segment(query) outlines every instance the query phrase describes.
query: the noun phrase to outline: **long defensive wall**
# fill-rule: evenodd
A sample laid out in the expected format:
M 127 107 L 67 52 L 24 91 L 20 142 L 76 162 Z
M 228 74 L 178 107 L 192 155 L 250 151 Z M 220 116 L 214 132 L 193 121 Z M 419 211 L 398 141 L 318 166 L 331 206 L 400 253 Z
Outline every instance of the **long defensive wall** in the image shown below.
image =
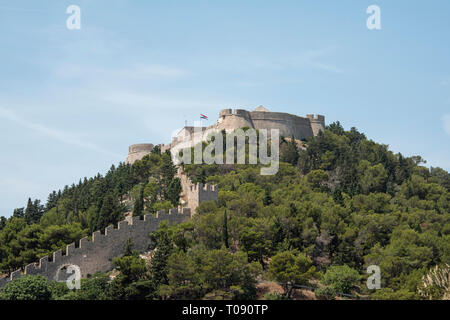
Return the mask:
M 157 229 L 162 221 L 167 221 L 171 224 L 183 222 L 191 218 L 191 211 L 188 207 L 181 210 L 173 209 L 168 212 L 160 211 L 155 216 L 151 215 L 145 215 L 141 217 L 132 217 L 130 221 L 125 220 L 118 223 L 117 229 L 112 226 L 106 227 L 104 236 L 100 231 L 93 232 L 91 241 L 87 236 L 80 240 L 77 247 L 74 242 L 67 246 L 64 254 L 61 249 L 53 253 L 52 260 L 47 256 L 40 259 L 38 263 L 33 263 L 26 266 L 24 272 L 25 275 L 42 275 L 46 277 L 50 280 L 55 280 L 59 281 L 67 278 L 66 269 L 69 265 L 79 266 L 83 279 L 98 272 L 106 272 L 113 269 L 113 258 L 121 256 L 129 239 L 133 241 L 133 249 L 144 253 L 148 248 L 150 244 L 150 239 L 149 235 Z M 18 270 L 11 273 L 11 275 L 0 279 L 0 288 L 4 286 L 9 282 L 23 276 L 22 270 Z

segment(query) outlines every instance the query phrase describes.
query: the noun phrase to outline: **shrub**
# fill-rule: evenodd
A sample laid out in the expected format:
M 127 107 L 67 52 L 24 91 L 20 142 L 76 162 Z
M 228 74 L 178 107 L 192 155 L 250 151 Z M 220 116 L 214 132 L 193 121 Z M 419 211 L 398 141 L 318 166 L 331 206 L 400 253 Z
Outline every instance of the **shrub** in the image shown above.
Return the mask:
M 36 276 L 28 275 L 29 276 L 24 276 L 9 283 L 0 291 L 0 300 L 50 300 L 52 296 L 52 293 L 46 278 L 40 275 Z
M 315 290 L 315 294 L 318 299 L 323 300 L 334 300 L 336 295 L 337 294 L 335 289 L 331 286 L 322 286 L 324 287 L 319 287 L 319 288 Z
M 349 294 L 356 284 L 360 281 L 361 277 L 357 271 L 345 265 L 342 266 L 331 266 L 326 272 L 322 281 L 326 286 L 329 286 L 337 292 L 342 293 Z

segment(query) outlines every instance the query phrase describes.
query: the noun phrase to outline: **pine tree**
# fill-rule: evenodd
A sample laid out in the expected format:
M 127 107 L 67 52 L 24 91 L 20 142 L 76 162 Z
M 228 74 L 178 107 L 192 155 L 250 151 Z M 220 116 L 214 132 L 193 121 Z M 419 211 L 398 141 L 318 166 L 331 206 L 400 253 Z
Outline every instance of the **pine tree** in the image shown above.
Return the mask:
M 20 218 L 24 218 L 25 214 L 24 210 L 26 209 L 23 206 L 22 208 L 18 208 L 14 209 L 13 216 L 14 217 Z
M 27 224 L 31 224 L 39 222 L 40 219 L 44 212 L 44 207 L 40 204 L 40 200 L 36 200 L 33 202 L 30 197 L 28 200 L 27 206 L 25 210 L 24 217 L 27 223 Z
M 50 194 L 49 194 L 46 206 L 46 209 L 47 211 L 51 209 L 57 205 L 58 198 L 58 194 L 54 191 Z

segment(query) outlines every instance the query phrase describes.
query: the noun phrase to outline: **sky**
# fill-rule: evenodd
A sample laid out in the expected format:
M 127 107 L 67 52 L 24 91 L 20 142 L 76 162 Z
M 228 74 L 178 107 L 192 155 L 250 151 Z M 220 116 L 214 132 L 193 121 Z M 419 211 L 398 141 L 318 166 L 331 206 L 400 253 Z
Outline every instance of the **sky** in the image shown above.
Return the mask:
M 429 166 L 450 169 L 450 2 L 446 0 L 421 1 L 341 0 L 296 1 L 278 0 L 203 1 L 135 0 L 20 0 L 10 1 L 0 0 L 0 215 L 10 216 L 15 208 L 25 206 L 28 198 L 46 200 L 50 192 L 100 173 L 104 174 L 111 166 L 125 160 L 129 145 L 136 143 L 169 143 L 173 131 L 199 119 L 199 113 L 209 115 L 208 126 L 214 123 L 221 108 L 240 108 L 252 110 L 261 104 L 272 111 L 293 113 L 302 116 L 313 113 L 325 115 L 327 124 L 338 121 L 347 129 L 355 127 L 371 139 L 407 156 L 421 155 Z M 371 5 L 378 5 L 381 11 L 381 30 L 369 30 L 365 24 L 369 16 L 365 10 Z M 69 30 L 66 22 L 70 15 L 66 11 L 71 4 L 81 8 L 81 29 Z

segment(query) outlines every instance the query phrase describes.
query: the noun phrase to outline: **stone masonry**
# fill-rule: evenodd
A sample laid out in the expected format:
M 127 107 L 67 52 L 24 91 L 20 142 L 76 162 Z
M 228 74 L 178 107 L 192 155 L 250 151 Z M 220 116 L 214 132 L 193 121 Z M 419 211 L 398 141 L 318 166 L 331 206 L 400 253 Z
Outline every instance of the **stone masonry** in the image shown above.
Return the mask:
M 171 143 L 167 145 L 160 145 L 162 151 L 170 150 L 172 154 L 176 154 L 183 149 L 193 147 L 193 141 L 204 141 L 210 133 L 225 130 L 227 133 L 240 128 L 248 127 L 260 130 L 265 128 L 270 136 L 270 129 L 278 129 L 280 136 L 287 138 L 293 137 L 298 140 L 302 140 L 312 136 L 318 135 L 320 131 L 325 129 L 325 116 L 309 114 L 304 118 L 293 114 L 277 112 L 272 112 L 262 106 L 260 106 L 252 111 L 240 109 L 224 109 L 220 112 L 219 117 L 216 123 L 208 127 L 196 128 L 192 126 L 186 126 L 178 132 L 177 136 L 173 137 Z M 146 150 L 148 145 L 143 144 L 130 146 L 130 153 L 127 159 L 127 163 L 133 163 L 134 161 L 142 159 L 142 157 L 151 152 Z M 139 152 L 135 151 L 139 148 Z
M 132 217 L 130 222 L 125 220 L 118 223 L 117 230 L 112 226 L 106 227 L 104 236 L 100 231 L 93 232 L 91 241 L 86 237 L 80 240 L 77 247 L 74 243 L 67 246 L 64 253 L 60 250 L 54 252 L 51 261 L 48 256 L 41 258 L 38 263 L 29 264 L 25 268 L 24 275 L 41 275 L 46 277 L 50 280 L 57 280 L 66 279 L 65 268 L 70 265 L 75 265 L 80 268 L 82 277 L 85 278 L 98 272 L 106 272 L 113 269 L 112 259 L 122 255 L 128 239 L 131 239 L 133 243 L 133 249 L 143 253 L 148 249 L 150 242 L 149 234 L 157 229 L 159 225 L 162 221 L 167 221 L 171 224 L 183 222 L 191 218 L 191 211 L 188 207 L 181 210 L 173 209 L 168 213 L 161 211 L 154 215 L 146 215 L 142 217 Z M 0 288 L 9 282 L 22 276 L 22 270 L 17 270 L 8 277 L 0 278 Z
M 182 192 L 180 196 L 182 204 L 186 207 L 190 209 L 193 214 L 197 208 L 201 202 L 208 201 L 218 201 L 218 188 L 216 185 L 204 184 L 199 183 L 194 185 L 183 171 L 182 167 L 180 166 L 177 173 L 177 177 L 180 178 L 182 188 Z

